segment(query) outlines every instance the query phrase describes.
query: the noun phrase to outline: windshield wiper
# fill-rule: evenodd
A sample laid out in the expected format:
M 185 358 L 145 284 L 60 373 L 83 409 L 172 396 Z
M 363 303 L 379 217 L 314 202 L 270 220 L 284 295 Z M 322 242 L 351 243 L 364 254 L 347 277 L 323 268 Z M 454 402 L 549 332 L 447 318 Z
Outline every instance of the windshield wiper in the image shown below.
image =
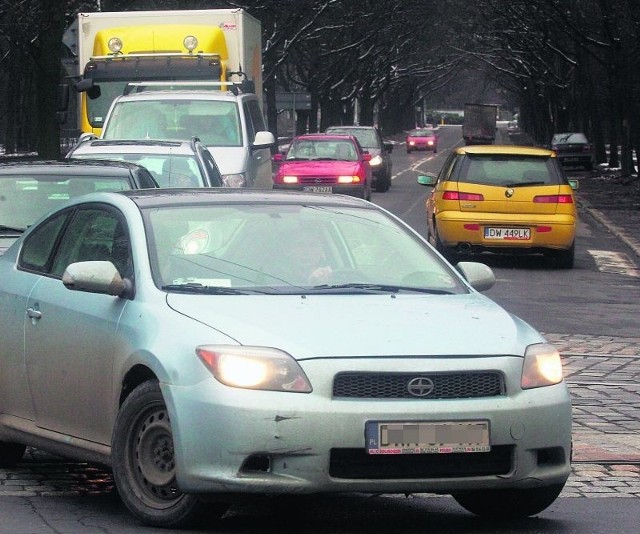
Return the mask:
M 326 291 L 337 290 L 355 290 L 390 293 L 408 292 L 412 292 L 432 294 L 452 294 L 452 292 L 448 290 L 410 286 L 403 286 L 386 284 L 364 283 L 347 283 L 343 284 L 328 284 L 313 286 L 312 290 Z
M 251 293 L 255 293 L 256 291 L 218 286 L 208 286 L 198 283 L 185 283 L 183 284 L 168 284 L 161 287 L 162 290 L 191 293 L 227 295 L 238 295 Z
M 528 186 L 547 185 L 551 185 L 553 184 L 548 184 L 544 181 L 529 181 L 527 182 L 515 182 L 506 184 L 506 187 L 515 187 Z
M 4 225 L 0 225 L 0 231 L 9 231 L 23 233 L 26 229 L 27 228 L 21 227 L 17 227 Z

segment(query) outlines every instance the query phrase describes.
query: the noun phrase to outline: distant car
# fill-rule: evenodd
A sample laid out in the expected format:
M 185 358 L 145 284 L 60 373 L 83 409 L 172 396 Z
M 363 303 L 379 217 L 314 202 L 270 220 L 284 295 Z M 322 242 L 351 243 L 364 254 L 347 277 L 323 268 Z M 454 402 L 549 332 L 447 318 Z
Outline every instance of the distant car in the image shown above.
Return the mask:
M 391 154 L 393 147 L 392 143 L 384 142 L 379 130 L 375 127 L 371 126 L 332 126 L 326 129 L 326 133 L 337 134 L 346 134 L 355 136 L 364 150 L 370 153 L 372 157 L 370 163 L 373 175 L 373 183 L 374 187 L 377 192 L 386 192 L 391 187 L 392 177 L 392 163 Z
M 509 121 L 507 124 L 507 134 L 510 135 L 514 135 L 520 133 L 519 125 L 517 121 Z
M 438 137 L 435 131 L 429 128 L 418 128 L 410 131 L 406 137 L 406 149 L 407 153 L 417 150 L 428 150 L 437 153 L 438 147 Z
M 17 463 L 29 445 L 69 458 L 98 461 L 111 467 L 120 499 L 140 522 L 175 530 L 204 512 L 211 521 L 244 497 L 334 493 L 403 494 L 432 492 L 450 494 L 466 509 L 481 516 L 513 518 L 538 514 L 557 498 L 571 473 L 571 403 L 558 350 L 533 328 L 480 293 L 496 281 L 487 265 L 462 261 L 454 269 L 412 229 L 376 204 L 345 196 L 218 188 L 195 190 L 167 189 L 94 194 L 71 202 L 33 227 L 0 260 L 0 468 Z M 323 266 L 326 280 L 318 283 L 300 275 L 298 267 L 307 267 L 307 244 L 312 241 L 321 250 L 315 261 Z
M 566 167 L 583 167 L 587 170 L 592 170 L 594 164 L 593 149 L 591 144 L 583 133 L 558 133 L 553 135 L 551 142 L 551 149 L 556 151 L 559 162 Z
M 320 193 L 337 193 L 355 196 L 369 200 L 371 196 L 372 182 L 372 173 L 370 165 L 371 155 L 363 151 L 356 138 L 350 135 L 307 134 L 293 138 L 285 155 L 277 154 L 273 158 L 278 167 L 274 175 L 273 188 Z
M 477 145 L 456 149 L 445 162 L 438 176 L 421 175 L 417 182 L 433 187 L 426 201 L 427 230 L 430 242 L 443 254 L 453 260 L 460 253 L 468 254 L 481 252 L 543 254 L 561 268 L 572 268 L 574 264 L 577 212 L 573 189 L 578 182 L 569 182 L 558 164 L 555 152 L 547 149 L 519 146 Z
M 141 166 L 124 162 L 107 162 L 98 160 L 76 161 L 38 161 L 0 163 L 0 255 L 4 252 L 25 230 L 42 216 L 67 200 L 88 192 L 133 189 L 158 188 L 157 183 L 147 169 Z
M 187 141 L 145 140 L 107 140 L 87 138 L 82 140 L 68 152 L 66 157 L 70 159 L 102 159 L 128 161 L 144 166 L 149 170 L 161 187 L 220 187 L 226 185 L 213 156 L 204 144 L 196 138 Z

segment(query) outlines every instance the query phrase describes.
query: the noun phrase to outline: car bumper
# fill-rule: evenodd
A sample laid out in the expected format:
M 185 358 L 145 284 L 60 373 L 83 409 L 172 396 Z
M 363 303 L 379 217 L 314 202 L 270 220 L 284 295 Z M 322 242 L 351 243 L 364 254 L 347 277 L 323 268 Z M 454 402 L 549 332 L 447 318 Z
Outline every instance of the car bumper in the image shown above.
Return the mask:
M 530 215 L 509 215 L 496 219 L 495 214 L 471 213 L 448 211 L 437 213 L 436 222 L 439 237 L 444 246 L 451 247 L 456 247 L 462 244 L 489 249 L 549 249 L 564 250 L 570 248 L 575 239 L 577 224 L 576 218 L 570 214 L 543 215 L 536 216 Z M 521 228 L 530 229 L 530 239 L 507 239 L 501 240 L 485 237 L 485 228 Z
M 274 182 L 273 189 L 293 191 L 318 193 L 325 194 L 340 194 L 364 198 L 365 194 L 365 185 L 348 185 L 324 184 L 316 186 L 308 185 L 289 185 L 275 184 Z
M 414 145 L 407 145 L 407 149 L 410 150 L 420 150 L 433 151 L 437 150 L 437 145 L 420 144 L 416 144 Z
M 518 357 L 483 358 L 371 360 L 367 371 L 386 370 L 413 372 L 419 367 L 442 371 L 484 369 L 498 369 L 505 373 L 507 394 L 498 397 L 443 400 L 332 399 L 332 377 L 336 372 L 354 370 L 354 360 L 304 361 L 304 369 L 314 388 L 313 394 L 282 393 L 225 388 L 212 379 L 190 388 L 164 386 L 163 391 L 170 410 L 176 451 L 178 484 L 183 491 L 201 494 L 351 492 L 449 492 L 486 488 L 522 488 L 565 483 L 570 473 L 571 436 L 571 410 L 569 394 L 565 384 L 523 391 L 519 384 L 523 360 Z M 464 421 L 489 420 L 492 453 L 385 455 L 368 455 L 365 450 L 365 422 L 370 421 Z M 493 467 L 491 458 L 502 456 L 501 467 Z M 450 470 L 441 471 L 441 464 L 451 465 Z M 454 464 L 467 465 L 462 471 Z

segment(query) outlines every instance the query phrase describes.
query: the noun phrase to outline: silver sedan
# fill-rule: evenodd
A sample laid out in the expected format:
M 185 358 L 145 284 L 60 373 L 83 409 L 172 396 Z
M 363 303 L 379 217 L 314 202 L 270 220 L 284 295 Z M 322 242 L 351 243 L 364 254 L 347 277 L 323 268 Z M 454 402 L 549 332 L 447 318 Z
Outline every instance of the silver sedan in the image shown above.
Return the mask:
M 136 517 L 147 524 L 172 527 L 190 523 L 206 500 L 209 513 L 221 513 L 240 494 L 344 492 L 398 493 L 431 492 L 452 494 L 464 508 L 483 516 L 526 516 L 539 513 L 555 500 L 570 474 L 571 406 L 558 352 L 538 332 L 479 293 L 496 282 L 489 267 L 472 261 L 452 267 L 413 230 L 375 204 L 349 197 L 264 191 L 158 189 L 87 195 L 68 202 L 32 226 L 0 259 L 0 465 L 19 461 L 27 444 L 69 457 L 110 464 L 121 499 Z

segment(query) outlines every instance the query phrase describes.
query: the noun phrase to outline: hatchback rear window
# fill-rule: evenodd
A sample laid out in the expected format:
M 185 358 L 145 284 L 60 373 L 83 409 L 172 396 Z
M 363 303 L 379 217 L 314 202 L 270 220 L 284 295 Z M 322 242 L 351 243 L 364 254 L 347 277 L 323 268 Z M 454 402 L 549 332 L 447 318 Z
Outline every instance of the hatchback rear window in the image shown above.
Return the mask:
M 542 157 L 515 156 L 511 155 L 505 156 L 496 155 L 486 156 L 474 156 L 468 155 L 463 159 L 456 178 L 460 182 L 512 187 L 517 186 L 547 185 L 560 183 L 561 179 L 550 158 Z

